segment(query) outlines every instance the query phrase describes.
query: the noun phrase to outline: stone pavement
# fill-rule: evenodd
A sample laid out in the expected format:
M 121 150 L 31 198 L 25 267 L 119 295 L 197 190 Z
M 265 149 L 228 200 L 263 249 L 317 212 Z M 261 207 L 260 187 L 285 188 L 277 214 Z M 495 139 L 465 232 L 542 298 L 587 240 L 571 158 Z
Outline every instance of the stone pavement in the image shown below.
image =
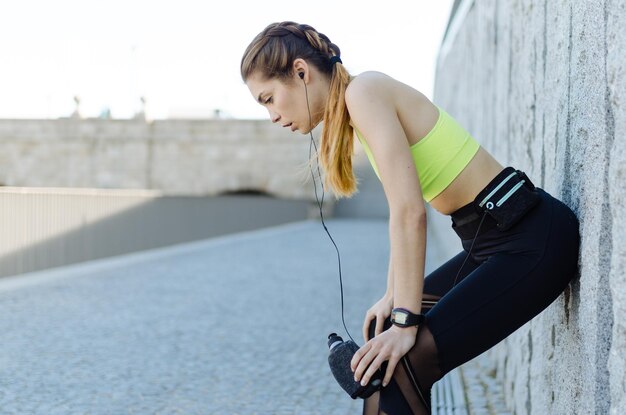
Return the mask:
M 346 338 L 341 322 L 337 255 L 319 221 L 306 221 L 206 240 L 8 278 L 0 279 L 0 332 L 2 336 L 0 388 L 0 413 L 10 414 L 360 414 L 362 402 L 350 399 L 331 376 L 327 362 L 327 334 L 337 332 Z M 326 220 L 326 224 L 340 250 L 345 295 L 346 323 L 356 342 L 362 344 L 361 326 L 364 312 L 384 293 L 388 261 L 388 229 L 386 220 Z
M 490 352 L 486 352 L 456 369 L 460 371 L 462 384 L 465 390 L 466 404 L 470 415 L 511 415 L 505 404 L 502 384 L 495 378 L 495 370 L 492 362 L 486 355 Z

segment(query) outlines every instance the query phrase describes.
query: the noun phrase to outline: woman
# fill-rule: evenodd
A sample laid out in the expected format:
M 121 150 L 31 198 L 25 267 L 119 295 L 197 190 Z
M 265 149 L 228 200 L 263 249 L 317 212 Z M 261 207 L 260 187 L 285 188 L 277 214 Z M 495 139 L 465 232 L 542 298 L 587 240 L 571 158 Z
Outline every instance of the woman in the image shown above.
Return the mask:
M 351 196 L 357 189 L 351 161 L 355 136 L 360 140 L 381 182 L 389 205 L 390 257 L 386 294 L 367 311 L 363 326 L 364 344 L 353 357 L 351 364 L 355 379 L 366 385 L 379 368 L 384 371 L 383 388 L 365 400 L 364 413 L 421 414 L 430 413 L 430 390 L 434 382 L 451 370 L 495 345 L 544 309 L 556 299 L 577 273 L 579 245 L 579 224 L 575 215 L 566 205 L 533 184 L 524 173 L 509 166 L 505 168 L 444 111 L 415 89 L 379 72 L 366 72 L 353 77 L 343 68 L 338 47 L 311 26 L 287 21 L 268 25 L 248 46 L 241 61 L 241 76 L 256 100 L 268 110 L 272 122 L 306 135 L 323 120 L 324 127 L 320 141 L 320 161 L 325 173 L 325 182 L 338 197 Z M 451 216 L 452 227 L 461 239 L 463 250 L 425 278 L 426 212 L 424 201 L 443 214 Z

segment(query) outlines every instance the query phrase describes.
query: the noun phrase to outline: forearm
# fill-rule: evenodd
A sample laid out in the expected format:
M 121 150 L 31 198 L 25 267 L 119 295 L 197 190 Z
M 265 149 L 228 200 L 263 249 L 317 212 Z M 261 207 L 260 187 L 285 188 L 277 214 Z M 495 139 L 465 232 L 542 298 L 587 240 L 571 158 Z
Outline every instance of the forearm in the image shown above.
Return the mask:
M 426 216 L 412 215 L 406 214 L 390 218 L 390 233 L 391 259 L 393 275 L 392 279 L 393 289 L 393 306 L 405 308 L 415 313 L 419 313 L 421 309 L 421 302 L 423 294 L 426 242 Z
M 391 254 L 390 252 L 389 265 L 387 283 L 387 287 L 385 295 L 391 298 L 393 298 L 394 283 L 393 281 L 394 277 L 393 272 L 393 263 Z

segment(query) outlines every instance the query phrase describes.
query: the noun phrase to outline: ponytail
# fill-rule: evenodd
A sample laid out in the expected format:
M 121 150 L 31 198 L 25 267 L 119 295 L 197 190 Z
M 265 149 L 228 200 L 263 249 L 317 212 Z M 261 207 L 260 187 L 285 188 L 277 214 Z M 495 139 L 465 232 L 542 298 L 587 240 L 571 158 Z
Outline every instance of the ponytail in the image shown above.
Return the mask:
M 353 129 L 350 123 L 349 113 L 345 101 L 345 92 L 351 79 L 350 75 L 341 63 L 336 63 L 333 69 L 331 79 L 328 99 L 325 110 L 323 131 L 320 141 L 320 156 L 322 167 L 326 173 L 325 182 L 333 191 L 336 197 L 350 197 L 357 191 L 357 181 L 353 171 L 352 158 L 354 145 L 353 134 Z

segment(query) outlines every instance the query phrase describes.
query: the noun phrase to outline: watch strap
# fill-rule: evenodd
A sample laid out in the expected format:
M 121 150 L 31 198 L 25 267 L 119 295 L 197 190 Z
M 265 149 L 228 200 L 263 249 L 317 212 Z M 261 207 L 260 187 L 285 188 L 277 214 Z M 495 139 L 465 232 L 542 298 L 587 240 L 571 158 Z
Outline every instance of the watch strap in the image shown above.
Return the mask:
M 422 324 L 425 318 L 424 314 L 416 314 L 404 308 L 393 308 L 391 316 L 391 322 L 395 325 L 402 327 L 406 327 L 415 326 Z

